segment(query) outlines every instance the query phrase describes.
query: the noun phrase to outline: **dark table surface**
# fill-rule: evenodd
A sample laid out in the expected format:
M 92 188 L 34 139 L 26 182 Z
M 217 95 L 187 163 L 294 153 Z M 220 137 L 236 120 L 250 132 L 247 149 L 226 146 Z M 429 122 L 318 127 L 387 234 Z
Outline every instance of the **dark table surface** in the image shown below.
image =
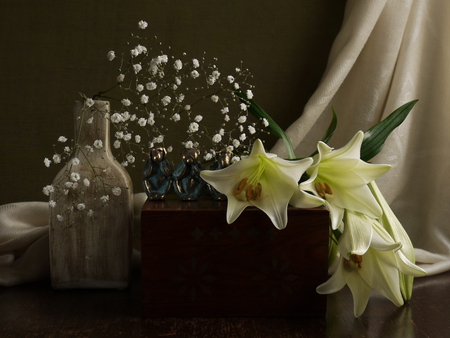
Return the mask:
M 49 280 L 14 287 L 0 288 L 0 337 L 159 337 L 354 337 L 450 337 L 450 273 L 416 279 L 413 298 L 409 303 L 399 308 L 380 296 L 373 295 L 364 314 L 358 318 L 353 317 L 351 293 L 346 288 L 335 294 L 328 296 L 327 318 L 184 318 L 140 319 L 140 273 L 135 271 L 130 288 L 121 291 L 111 290 L 53 290 Z

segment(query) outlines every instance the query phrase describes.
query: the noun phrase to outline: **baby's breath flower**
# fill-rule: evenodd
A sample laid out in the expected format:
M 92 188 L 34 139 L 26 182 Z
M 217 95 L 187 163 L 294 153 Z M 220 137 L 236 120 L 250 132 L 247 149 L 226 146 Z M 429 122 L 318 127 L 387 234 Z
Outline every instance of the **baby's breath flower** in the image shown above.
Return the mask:
M 61 156 L 58 154 L 54 154 L 56 155 L 53 155 L 52 159 L 55 164 L 59 164 L 61 161 Z
M 267 119 L 265 117 L 264 119 L 263 117 L 262 122 L 265 127 L 268 127 L 269 125 L 269 123 Z
M 130 163 L 134 163 L 135 161 L 135 157 L 133 155 L 129 154 L 126 156 L 126 158 L 129 164 Z
M 240 104 L 240 109 L 244 111 L 248 110 L 247 109 L 247 104 L 243 103 Z
M 103 147 L 103 143 L 102 140 L 98 139 L 99 140 L 95 140 L 93 145 L 94 145 L 95 148 L 99 149 Z
M 92 117 L 88 118 L 89 119 L 85 122 L 88 124 L 92 124 L 93 120 L 93 117 Z
M 221 109 L 222 114 L 225 114 L 229 113 L 229 107 L 225 107 Z
M 112 123 L 119 123 L 123 121 L 121 114 L 117 113 L 114 113 L 111 117 L 110 119 Z
M 112 50 L 108 52 L 107 55 L 107 59 L 110 61 L 114 60 L 114 59 L 116 56 L 114 51 Z
M 124 81 L 125 75 L 123 74 L 119 74 L 117 77 L 117 82 L 122 83 Z
M 64 183 L 64 187 L 68 189 L 72 188 L 74 187 L 74 183 L 72 182 L 68 181 Z
M 106 203 L 108 202 L 110 198 L 109 199 L 109 195 L 102 195 L 104 196 L 100 197 L 101 202 Z
M 219 101 L 219 97 L 217 95 L 213 95 L 212 94 L 211 99 L 214 103 L 217 103 Z
M 130 133 L 126 133 L 125 135 L 124 133 L 123 139 L 124 141 L 128 141 L 131 140 L 132 136 L 132 134 Z
M 140 143 L 141 141 L 141 136 L 139 135 L 135 135 L 135 141 L 136 143 Z
M 194 121 L 197 122 L 201 122 L 203 118 L 203 116 L 201 115 L 197 115 L 196 117 L 195 115 Z
M 230 119 L 229 115 L 225 115 L 224 118 L 225 121 L 228 122 L 230 121 Z
M 147 123 L 147 119 L 143 118 L 139 118 L 138 123 L 141 127 L 144 127 Z
M 171 97 L 169 96 L 164 96 L 161 100 L 161 101 L 164 106 L 168 106 L 166 105 L 170 104 L 171 100 Z
M 76 166 L 80 165 L 80 161 L 79 159 L 75 157 L 74 159 L 73 157 L 72 161 L 71 159 L 72 165 Z
M 191 110 L 191 106 L 189 105 L 185 105 L 184 108 L 184 110 L 189 111 Z
M 191 123 L 190 123 L 188 131 L 189 133 L 193 133 L 198 131 L 199 127 L 198 123 L 194 122 L 193 122 Z
M 192 72 L 191 70 L 190 76 L 194 79 L 198 78 L 200 75 L 198 71 L 197 70 L 193 70 Z
M 130 113 L 128 111 L 124 111 L 126 112 L 121 113 L 122 120 L 125 121 L 129 120 L 130 118 Z
M 77 182 L 81 178 L 80 174 L 76 172 L 72 172 L 70 175 L 70 179 L 75 182 Z
M 247 137 L 245 133 L 242 133 L 239 138 L 241 141 L 245 141 Z
M 58 138 L 58 142 L 59 142 L 63 143 L 67 141 L 67 138 L 63 136 L 61 136 Z
M 212 159 L 213 157 L 214 156 L 210 153 L 206 153 L 208 154 L 205 154 L 204 159 L 206 161 L 208 161 Z
M 44 187 L 42 191 L 44 195 L 48 195 L 46 196 L 50 195 L 50 193 L 54 192 L 54 187 L 52 185 L 48 185 Z
M 145 95 L 142 95 L 140 99 L 142 104 L 147 104 L 149 101 L 149 96 L 148 96 L 144 94 Z
M 57 204 L 54 200 L 50 200 L 49 202 L 49 206 L 52 208 L 56 207 L 56 203 Z
M 90 217 L 93 217 L 94 215 L 94 211 L 91 209 L 90 209 L 87 214 L 89 218 Z
M 176 113 L 172 115 L 172 119 L 175 123 L 176 122 L 180 121 L 181 118 L 179 114 L 177 113 Z
M 179 59 L 175 61 L 174 64 L 174 68 L 178 71 L 182 69 L 183 65 L 181 61 L 181 59 L 180 61 Z
M 113 187 L 112 190 L 113 195 L 118 196 L 120 196 L 122 191 L 121 192 L 121 188 L 119 187 Z
M 212 139 L 213 142 L 216 143 L 217 143 L 221 142 L 222 138 L 223 137 L 219 134 L 215 134 Z
M 227 80 L 229 83 L 233 83 L 235 80 L 235 78 L 233 76 L 229 75 L 228 77 L 227 75 Z
M 198 60 L 194 58 L 193 60 L 192 58 L 192 64 L 193 68 L 198 68 L 200 65 Z
M 148 24 L 146 21 L 142 20 L 138 22 L 138 26 L 140 29 L 144 29 L 147 28 Z
M 157 88 L 157 84 L 154 82 L 150 82 L 146 84 L 146 89 L 151 91 L 156 89 Z
M 241 123 L 245 123 L 247 119 L 247 117 L 243 115 L 244 116 L 240 116 L 238 119 L 238 122 Z
M 86 98 L 86 103 L 87 107 L 92 107 L 95 103 L 95 102 L 92 98 L 88 98 L 87 100 Z
M 126 106 L 130 106 L 132 104 L 130 100 L 125 98 L 126 99 L 122 99 L 121 101 L 122 105 Z
M 124 134 L 123 131 L 117 131 L 115 134 L 116 139 L 123 139 Z
M 115 149 L 119 149 L 121 146 L 121 142 L 119 140 L 115 140 L 113 144 L 113 145 Z
M 194 145 L 192 141 L 189 141 L 185 142 L 185 148 L 189 148 L 187 149 L 192 148 L 194 147 Z
M 238 83 L 234 83 L 234 85 L 233 85 L 235 90 L 238 90 L 240 87 Z
M 86 145 L 85 148 L 88 153 L 92 153 L 94 150 L 92 146 L 88 145 Z
M 141 64 L 134 64 L 133 67 L 134 71 L 136 74 L 142 70 L 142 68 Z
M 144 90 L 144 86 L 142 84 L 138 84 L 136 87 L 136 89 L 138 92 L 142 92 Z
M 240 141 L 236 139 L 233 139 L 232 143 L 235 148 L 238 148 L 240 145 Z
M 255 134 L 256 133 L 256 129 L 252 126 L 250 125 L 249 124 L 248 129 L 250 133 L 251 134 Z
M 232 165 L 233 164 L 239 162 L 241 160 L 240 157 L 236 156 L 233 156 L 231 160 Z
M 81 203 L 77 204 L 77 209 L 80 210 L 80 211 L 85 209 L 85 204 L 84 203 Z
M 60 221 L 60 222 L 64 221 L 64 217 L 62 215 L 58 214 L 56 216 L 58 221 Z
M 247 90 L 246 93 L 246 95 L 249 100 L 253 98 L 253 92 L 251 90 Z
M 89 187 L 90 185 L 90 180 L 86 178 L 83 180 L 83 182 L 84 186 Z
M 44 164 L 46 167 L 50 167 L 51 163 L 51 162 L 52 161 L 47 158 L 44 159 Z

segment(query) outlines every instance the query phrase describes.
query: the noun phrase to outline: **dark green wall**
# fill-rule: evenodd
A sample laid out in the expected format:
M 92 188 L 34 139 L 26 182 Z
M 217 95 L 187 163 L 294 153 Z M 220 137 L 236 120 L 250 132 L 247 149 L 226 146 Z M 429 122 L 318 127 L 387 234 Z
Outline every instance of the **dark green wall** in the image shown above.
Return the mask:
M 129 34 L 141 19 L 148 21 L 151 32 L 173 48 L 186 51 L 191 55 L 200 55 L 204 51 L 219 58 L 219 65 L 234 67 L 242 60 L 254 75 L 255 98 L 285 129 L 300 115 L 306 102 L 318 84 L 325 66 L 331 45 L 340 27 L 345 4 L 345 0 L 278 0 L 245 1 L 241 0 L 173 0 L 169 1 L 137 0 L 124 1 L 116 0 L 85 1 L 37 0 L 16 1 L 0 0 L 0 164 L 0 204 L 23 201 L 47 200 L 41 192 L 43 185 L 50 184 L 58 169 L 44 167 L 43 159 L 52 155 L 52 146 L 59 135 L 73 135 L 72 116 L 73 102 L 79 98 L 78 93 L 93 94 L 107 87 L 116 71 L 106 59 L 106 53 L 112 49 L 123 49 Z M 131 171 L 138 192 L 140 189 L 140 168 Z

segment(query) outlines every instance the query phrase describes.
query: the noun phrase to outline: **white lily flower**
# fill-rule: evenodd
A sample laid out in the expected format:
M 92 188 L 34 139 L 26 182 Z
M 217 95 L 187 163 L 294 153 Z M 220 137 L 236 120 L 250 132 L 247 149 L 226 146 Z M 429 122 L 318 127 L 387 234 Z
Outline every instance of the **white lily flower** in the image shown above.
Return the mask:
M 235 221 L 244 209 L 248 206 L 255 206 L 267 214 L 276 228 L 281 229 L 285 228 L 287 223 L 287 207 L 292 196 L 298 189 L 298 182 L 305 171 L 312 163 L 312 159 L 308 158 L 300 160 L 290 161 L 279 158 L 274 154 L 266 153 L 262 142 L 257 138 L 252 148 L 250 155 L 224 169 L 212 171 L 207 169 L 201 172 L 201 177 L 218 191 L 227 196 L 228 203 L 227 208 L 227 220 L 229 224 Z
M 347 284 L 352 292 L 354 303 L 354 315 L 357 317 L 363 313 L 367 305 L 372 288 L 393 302 L 397 306 L 403 305 L 404 301 L 401 293 L 399 273 L 416 277 L 426 275 L 426 272 L 408 260 L 400 250 L 402 243 L 396 243 L 384 229 L 374 219 L 373 226 L 373 236 L 370 246 L 363 255 L 349 253 L 348 255 L 341 255 L 338 264 L 337 269 L 329 280 L 317 288 L 317 292 L 321 294 L 328 294 L 336 292 L 340 290 Z
M 394 240 L 402 243 L 401 252 L 413 263 L 415 263 L 415 254 L 413 245 L 407 233 L 385 199 L 375 182 L 369 183 L 369 187 L 377 201 L 383 210 L 383 214 L 379 220 L 384 229 L 390 234 Z M 403 298 L 407 301 L 411 299 L 412 295 L 412 290 L 414 277 L 402 274 L 400 274 L 400 285 Z
M 377 218 L 382 215 L 382 210 L 378 203 L 371 192 L 367 184 L 390 170 L 391 166 L 387 165 L 366 163 L 360 159 L 360 148 L 365 134 L 360 130 L 345 146 L 339 149 L 335 150 L 323 142 L 318 142 L 318 154 L 314 156 L 314 164 L 307 170 L 307 174 L 311 177 L 306 181 L 301 183 L 298 189 L 312 192 L 322 199 L 324 204 L 329 210 L 333 229 L 338 229 L 344 215 L 344 209 L 355 211 L 366 214 L 370 217 Z M 296 206 L 295 200 L 291 203 Z

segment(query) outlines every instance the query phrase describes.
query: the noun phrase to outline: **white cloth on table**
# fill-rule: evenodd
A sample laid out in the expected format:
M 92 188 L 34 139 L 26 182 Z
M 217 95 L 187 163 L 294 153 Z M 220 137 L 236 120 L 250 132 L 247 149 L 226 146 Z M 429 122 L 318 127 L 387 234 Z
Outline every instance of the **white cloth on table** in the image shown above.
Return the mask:
M 36 281 L 50 276 L 49 245 L 49 204 L 46 202 L 19 202 L 0 206 L 0 286 L 11 286 Z M 140 242 L 140 212 L 143 204 L 147 198 L 145 193 L 134 194 L 135 217 L 134 228 L 134 240 L 135 246 L 133 254 L 133 267 L 140 267 L 140 248 L 138 243 Z

